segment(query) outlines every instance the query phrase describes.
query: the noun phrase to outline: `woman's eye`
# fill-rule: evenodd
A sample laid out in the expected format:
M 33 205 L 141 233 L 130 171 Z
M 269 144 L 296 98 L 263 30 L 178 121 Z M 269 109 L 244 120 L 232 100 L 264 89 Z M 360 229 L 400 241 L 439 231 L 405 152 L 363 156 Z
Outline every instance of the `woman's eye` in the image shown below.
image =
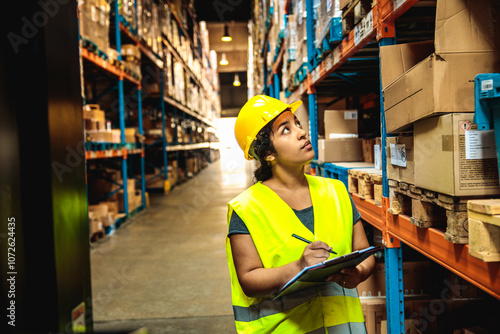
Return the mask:
M 301 124 L 302 123 L 298 122 L 296 124 L 297 127 L 302 128 Z
M 285 134 L 289 132 L 290 131 L 288 127 L 285 127 L 283 131 L 283 134 Z

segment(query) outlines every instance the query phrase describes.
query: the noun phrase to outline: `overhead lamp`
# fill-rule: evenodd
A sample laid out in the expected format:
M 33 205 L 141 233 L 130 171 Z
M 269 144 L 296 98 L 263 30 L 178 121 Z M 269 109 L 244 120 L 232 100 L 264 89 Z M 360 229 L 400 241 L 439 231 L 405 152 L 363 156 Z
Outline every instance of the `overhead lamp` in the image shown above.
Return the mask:
M 232 41 L 232 39 L 228 32 L 228 25 L 226 24 L 224 24 L 224 33 L 222 37 L 221 38 L 222 41 L 224 42 L 228 42 Z
M 233 86 L 237 87 L 241 85 L 241 82 L 240 82 L 238 74 L 235 74 L 233 84 Z
M 226 54 L 224 53 L 222 53 L 220 62 L 218 63 L 221 65 L 227 65 L 228 63 L 227 59 L 226 58 Z

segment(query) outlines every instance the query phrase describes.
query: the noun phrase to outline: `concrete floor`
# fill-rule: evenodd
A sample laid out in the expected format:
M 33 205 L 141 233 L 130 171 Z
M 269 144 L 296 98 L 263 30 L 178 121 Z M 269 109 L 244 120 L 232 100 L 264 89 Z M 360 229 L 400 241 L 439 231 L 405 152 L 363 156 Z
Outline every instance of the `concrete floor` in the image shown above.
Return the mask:
M 129 333 L 140 328 L 146 328 L 148 333 L 235 333 L 230 294 L 230 283 L 225 251 L 227 202 L 252 184 L 253 163 L 243 160 L 239 151 L 236 156 L 229 150 L 223 150 L 221 159 L 211 164 L 197 175 L 173 189 L 168 195 L 150 194 L 151 207 L 125 223 L 113 234 L 92 245 L 91 254 L 94 327 L 96 332 Z

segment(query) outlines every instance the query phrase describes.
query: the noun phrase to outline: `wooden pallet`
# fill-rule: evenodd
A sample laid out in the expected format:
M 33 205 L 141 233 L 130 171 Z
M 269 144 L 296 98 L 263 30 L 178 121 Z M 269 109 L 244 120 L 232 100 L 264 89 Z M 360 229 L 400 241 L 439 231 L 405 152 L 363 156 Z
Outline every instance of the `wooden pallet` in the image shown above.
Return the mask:
M 393 180 L 389 180 L 389 191 L 390 207 L 389 211 L 394 214 L 403 214 L 411 217 L 410 222 L 418 227 L 425 228 L 433 227 L 446 229 L 445 235 L 445 239 L 456 244 L 468 244 L 468 225 L 467 202 L 472 198 L 468 197 L 456 197 L 417 187 L 415 185 Z
M 350 193 L 355 193 L 359 195 L 361 199 L 370 200 L 374 200 L 376 205 L 381 205 L 382 199 L 382 171 L 372 168 L 356 168 L 354 169 L 349 169 L 348 174 L 348 189 Z
M 99 232 L 95 232 L 91 235 L 90 236 L 90 242 L 95 242 L 105 237 L 105 232 L 103 231 L 97 231 Z
M 500 262 L 500 199 L 489 199 L 487 200 L 472 200 L 468 202 L 469 242 L 469 254 L 485 262 Z

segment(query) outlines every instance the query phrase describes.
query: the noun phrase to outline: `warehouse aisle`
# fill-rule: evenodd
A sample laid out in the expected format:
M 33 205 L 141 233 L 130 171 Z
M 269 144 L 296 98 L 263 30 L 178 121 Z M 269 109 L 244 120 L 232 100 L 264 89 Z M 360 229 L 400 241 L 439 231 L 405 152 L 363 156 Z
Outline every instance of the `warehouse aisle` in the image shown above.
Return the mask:
M 243 159 L 240 150 L 236 158 L 232 149 L 222 149 L 221 159 L 211 164 L 192 179 L 174 188 L 168 196 L 151 194 L 151 207 L 122 226 L 110 237 L 104 239 L 91 248 L 91 260 L 94 313 L 95 332 L 125 332 L 144 327 L 151 333 L 206 333 L 235 333 L 230 296 L 230 283 L 225 252 L 227 202 L 250 185 L 254 164 Z

